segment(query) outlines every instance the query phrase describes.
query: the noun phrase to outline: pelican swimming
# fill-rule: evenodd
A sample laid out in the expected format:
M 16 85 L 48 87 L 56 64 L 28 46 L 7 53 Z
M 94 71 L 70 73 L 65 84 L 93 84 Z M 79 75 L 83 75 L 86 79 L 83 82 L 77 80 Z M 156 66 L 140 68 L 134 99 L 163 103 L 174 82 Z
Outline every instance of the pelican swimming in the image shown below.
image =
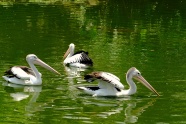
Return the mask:
M 41 66 L 51 71 L 60 75 L 61 74 L 47 64 L 45 63 L 41 60 L 35 55 L 34 54 L 30 54 L 26 56 L 26 60 L 31 68 L 29 68 L 25 66 L 14 66 L 10 68 L 10 69 L 6 71 L 4 76 L 1 76 L 7 81 L 15 84 L 26 85 L 40 85 L 42 84 L 41 73 L 40 74 L 34 64 L 40 65 Z
M 159 96 L 158 92 L 144 79 L 139 71 L 134 67 L 133 67 L 129 69 L 126 75 L 126 80 L 129 86 L 129 88 L 128 90 L 124 90 L 124 87 L 122 83 L 121 83 L 119 78 L 112 74 L 107 72 L 93 72 L 89 74 L 84 76 L 84 79 L 88 81 L 89 82 L 91 82 L 95 80 L 99 81 L 98 86 L 94 86 L 80 87 L 76 87 L 79 89 L 84 91 L 85 93 L 90 94 L 94 96 L 119 96 L 132 95 L 136 93 L 137 89 L 137 87 L 132 78 L 133 78 L 139 81 L 150 90 L 155 93 Z
M 83 51 L 79 51 L 75 53 L 74 54 L 75 47 L 76 46 L 72 43 L 70 44 L 68 49 L 64 55 L 63 59 L 64 57 L 65 59 L 63 63 L 68 66 L 71 66 L 83 68 L 87 68 L 93 66 L 93 63 L 91 59 L 89 58 L 88 53 L 88 52 Z

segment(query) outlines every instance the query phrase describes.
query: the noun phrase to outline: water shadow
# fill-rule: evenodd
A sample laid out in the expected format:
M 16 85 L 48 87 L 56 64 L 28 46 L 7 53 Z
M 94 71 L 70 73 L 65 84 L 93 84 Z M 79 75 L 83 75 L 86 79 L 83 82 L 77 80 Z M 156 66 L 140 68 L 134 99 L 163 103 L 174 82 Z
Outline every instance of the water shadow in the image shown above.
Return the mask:
M 14 83 L 3 82 L 2 85 L 4 86 L 4 90 L 8 93 L 10 94 L 10 95 L 13 99 L 13 101 L 19 102 L 23 101 L 27 99 L 29 99 L 28 103 L 26 104 L 25 105 L 25 111 L 28 112 L 27 115 L 31 116 L 33 112 L 40 111 L 44 108 L 40 106 L 38 102 L 37 104 L 37 100 L 39 96 L 42 91 L 42 86 L 28 86 L 13 84 Z

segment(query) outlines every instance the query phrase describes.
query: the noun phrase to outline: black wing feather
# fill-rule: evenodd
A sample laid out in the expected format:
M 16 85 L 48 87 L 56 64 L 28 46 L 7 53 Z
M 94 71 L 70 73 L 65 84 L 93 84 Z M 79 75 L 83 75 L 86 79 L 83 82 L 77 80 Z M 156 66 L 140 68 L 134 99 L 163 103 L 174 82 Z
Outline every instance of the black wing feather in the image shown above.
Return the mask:
M 81 54 L 81 59 L 79 61 L 80 63 L 85 64 L 92 66 L 93 65 L 93 61 L 91 59 L 90 57 L 89 59 L 88 52 L 82 51 L 83 50 L 79 51 L 73 54 L 73 55 L 80 54 Z
M 21 78 L 17 77 L 18 76 L 14 74 L 11 69 L 12 69 L 13 65 L 11 68 L 10 66 L 10 69 L 4 72 L 4 76 L 6 76 L 10 78 L 15 77 L 19 79 Z M 20 68 L 27 73 L 35 76 L 35 75 L 32 69 L 27 67 L 28 66 L 16 66 Z

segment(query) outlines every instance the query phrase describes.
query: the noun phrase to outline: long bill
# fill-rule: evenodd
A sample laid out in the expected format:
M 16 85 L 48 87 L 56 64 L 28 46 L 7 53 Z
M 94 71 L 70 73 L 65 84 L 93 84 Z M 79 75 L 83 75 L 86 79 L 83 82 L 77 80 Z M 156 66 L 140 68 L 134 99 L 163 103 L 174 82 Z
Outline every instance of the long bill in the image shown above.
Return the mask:
M 60 73 L 47 64 L 41 60 L 40 59 L 36 59 L 34 62 L 34 63 L 39 65 L 57 74 L 62 75 Z
M 66 58 L 69 53 L 70 53 L 70 49 L 68 47 L 68 49 L 64 55 L 63 58 Z
M 135 79 L 139 81 L 150 90 L 155 93 L 159 96 L 160 96 L 158 92 L 142 77 L 144 76 L 136 76 Z

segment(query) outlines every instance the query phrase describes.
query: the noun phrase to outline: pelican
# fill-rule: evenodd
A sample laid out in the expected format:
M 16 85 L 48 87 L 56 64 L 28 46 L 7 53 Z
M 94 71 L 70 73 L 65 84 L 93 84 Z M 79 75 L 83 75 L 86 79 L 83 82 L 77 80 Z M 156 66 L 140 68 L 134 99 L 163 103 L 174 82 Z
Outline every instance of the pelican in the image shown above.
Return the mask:
M 70 44 L 68 49 L 64 55 L 63 59 L 64 58 L 65 58 L 64 63 L 63 61 L 64 65 L 76 67 L 83 68 L 88 68 L 94 65 L 93 64 L 93 63 L 91 59 L 89 58 L 88 53 L 89 52 L 82 51 L 82 50 L 75 53 L 74 54 L 75 46 L 72 42 L 71 44 Z
M 60 75 L 61 74 L 47 64 L 45 63 L 41 60 L 35 55 L 34 54 L 30 54 L 26 56 L 26 60 L 31 68 L 29 68 L 25 66 L 14 66 L 10 68 L 10 69 L 6 71 L 4 76 L 1 76 L 7 81 L 15 84 L 26 85 L 40 85 L 42 84 L 41 73 L 39 72 L 38 71 L 34 64 L 40 65 L 41 66 L 51 71 Z
M 136 93 L 137 89 L 137 87 L 132 78 L 133 78 L 139 81 L 150 90 L 159 96 L 158 92 L 144 79 L 139 71 L 134 67 L 133 67 L 129 69 L 126 75 L 126 80 L 129 86 L 129 89 L 127 90 L 125 90 L 123 85 L 120 81 L 120 79 L 116 76 L 110 73 L 106 72 L 93 72 L 84 76 L 84 79 L 88 81 L 89 82 L 91 82 L 95 80 L 99 81 L 98 86 L 94 86 L 80 87 L 76 87 L 81 90 L 82 90 L 86 93 L 95 96 L 121 96 L 132 95 Z

